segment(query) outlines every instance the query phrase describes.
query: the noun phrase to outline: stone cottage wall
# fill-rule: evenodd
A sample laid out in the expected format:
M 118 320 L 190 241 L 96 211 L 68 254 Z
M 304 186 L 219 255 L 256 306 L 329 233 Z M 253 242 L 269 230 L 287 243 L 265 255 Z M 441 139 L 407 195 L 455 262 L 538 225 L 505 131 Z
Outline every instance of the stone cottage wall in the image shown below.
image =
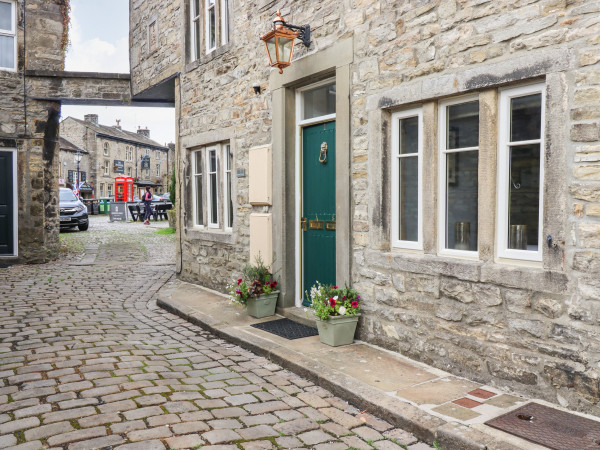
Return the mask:
M 57 255 L 59 226 L 58 209 L 58 181 L 57 174 L 59 150 L 57 144 L 60 103 L 36 101 L 32 99 L 25 100 L 25 91 L 28 81 L 23 75 L 24 69 L 61 70 L 64 56 L 60 47 L 60 40 L 63 31 L 62 18 L 58 4 L 53 0 L 42 0 L 28 1 L 26 12 L 23 6 L 24 2 L 20 0 L 16 4 L 17 20 L 17 72 L 0 70 L 0 147 L 17 148 L 18 232 L 19 259 L 10 258 L 5 262 L 44 262 Z M 27 43 L 24 42 L 24 28 L 27 22 Z
M 230 142 L 234 151 L 234 169 L 248 169 L 248 150 L 271 143 L 278 130 L 273 129 L 265 49 L 257 36 L 267 31 L 278 7 L 290 23 L 312 25 L 313 43 L 307 53 L 314 54 L 342 39 L 353 39 L 354 59 L 351 68 L 351 168 L 353 211 L 351 258 L 353 282 L 364 298 L 359 337 L 448 371 L 597 414 L 599 393 L 600 207 L 600 3 L 591 0 L 407 0 L 397 1 L 353 0 L 303 1 L 232 1 L 232 37 L 230 43 L 198 61 L 181 64 L 178 158 L 183 221 L 181 228 L 181 278 L 222 291 L 248 260 L 250 212 L 282 213 L 269 207 L 248 204 L 248 178 L 234 178 L 235 216 L 233 232 L 194 229 L 191 225 L 191 150 L 213 143 Z M 497 119 L 498 88 L 524 83 L 546 81 L 547 95 L 544 235 L 551 234 L 556 247 L 544 249 L 543 264 L 503 263 L 497 259 L 495 238 Z M 487 201 L 479 216 L 479 259 L 475 261 L 437 256 L 437 166 L 438 100 L 466 93 L 480 95 L 480 146 L 485 163 L 480 181 L 480 201 Z M 390 113 L 413 106 L 422 106 L 425 121 L 424 252 L 411 252 L 390 248 Z M 183 45 L 188 37 L 165 35 L 164 51 Z M 141 61 L 134 85 L 150 84 L 153 76 L 141 74 Z M 134 51 L 141 54 L 142 31 L 133 32 Z M 175 1 L 169 11 L 185 11 L 187 2 Z M 264 91 L 257 97 L 251 88 L 258 82 Z M 307 51 L 299 46 L 294 59 L 302 58 Z M 143 9 L 140 2 L 133 1 L 133 14 Z M 185 17 L 178 27 L 187 30 Z

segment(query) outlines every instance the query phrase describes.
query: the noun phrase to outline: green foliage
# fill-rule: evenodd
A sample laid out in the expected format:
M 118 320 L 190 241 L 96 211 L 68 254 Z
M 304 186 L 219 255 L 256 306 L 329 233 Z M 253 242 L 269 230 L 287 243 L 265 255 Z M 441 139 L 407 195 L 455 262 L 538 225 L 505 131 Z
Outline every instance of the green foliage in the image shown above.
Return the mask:
M 170 201 L 175 207 L 176 199 L 176 175 L 175 168 L 174 168 L 172 173 L 171 182 L 169 186 Z
M 176 232 L 175 228 L 169 227 L 166 228 L 158 229 L 157 234 L 162 235 L 171 235 L 176 234 Z
M 436 450 L 442 450 L 442 448 L 440 444 L 436 441 L 435 442 L 434 440 L 433 445 Z
M 270 270 L 264 263 L 260 255 L 255 258 L 255 263 L 246 265 L 243 271 L 243 277 L 238 279 L 236 283 L 227 287 L 232 301 L 243 306 L 247 306 L 248 299 L 254 297 L 258 297 L 263 294 L 269 294 L 273 292 L 278 284 Z
M 322 285 L 317 281 L 317 285 L 312 287 L 310 293 L 306 292 L 306 297 L 311 299 L 311 306 L 314 310 L 314 314 L 321 320 L 326 320 L 331 316 L 339 316 L 343 315 L 352 316 L 356 315 L 360 310 L 360 296 L 357 291 L 347 286 L 340 288 L 338 286 Z

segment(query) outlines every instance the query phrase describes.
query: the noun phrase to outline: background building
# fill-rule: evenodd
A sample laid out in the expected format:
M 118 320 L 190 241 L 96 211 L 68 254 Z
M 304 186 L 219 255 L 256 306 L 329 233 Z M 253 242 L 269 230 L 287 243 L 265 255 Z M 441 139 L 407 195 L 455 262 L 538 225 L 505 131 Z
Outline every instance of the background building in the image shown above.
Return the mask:
M 88 178 L 89 172 L 89 153 L 84 149 L 74 144 L 63 137 L 59 137 L 59 151 L 58 174 L 58 181 L 59 187 L 67 187 L 74 188 L 78 180 L 83 183 L 80 190 L 81 192 L 80 196 L 84 198 L 92 198 L 93 192 L 93 186 Z M 79 165 L 77 164 L 76 159 L 77 155 L 80 155 Z
M 96 198 L 113 196 L 114 178 L 121 176 L 128 176 L 133 177 L 138 188 L 137 193 L 141 193 L 146 186 L 151 186 L 155 193 L 161 194 L 167 191 L 171 176 L 174 158 L 174 146 L 162 146 L 158 143 L 150 139 L 150 129 L 139 129 L 135 132 L 122 130 L 118 123 L 114 126 L 106 126 L 98 123 L 98 116 L 94 114 L 85 115 L 85 121 L 69 117 L 61 121 L 60 135 L 87 151 L 89 155 L 89 172 L 88 181 L 94 188 L 94 194 Z

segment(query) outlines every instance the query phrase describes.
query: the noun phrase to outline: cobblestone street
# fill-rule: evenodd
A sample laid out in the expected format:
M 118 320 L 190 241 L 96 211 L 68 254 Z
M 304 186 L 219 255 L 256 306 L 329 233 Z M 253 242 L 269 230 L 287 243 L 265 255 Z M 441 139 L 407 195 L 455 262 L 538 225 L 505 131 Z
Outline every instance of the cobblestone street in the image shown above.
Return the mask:
M 106 216 L 93 216 L 88 232 L 63 232 L 58 260 L 44 265 L 12 266 L 0 269 L 0 448 L 36 449 L 45 448 L 87 449 L 104 448 L 135 449 L 193 448 L 248 449 L 288 448 L 344 449 L 349 448 L 430 449 L 406 432 L 361 411 L 314 384 L 258 356 L 226 342 L 156 306 L 155 293 L 175 275 L 175 236 L 156 233 L 164 224 L 109 224 Z

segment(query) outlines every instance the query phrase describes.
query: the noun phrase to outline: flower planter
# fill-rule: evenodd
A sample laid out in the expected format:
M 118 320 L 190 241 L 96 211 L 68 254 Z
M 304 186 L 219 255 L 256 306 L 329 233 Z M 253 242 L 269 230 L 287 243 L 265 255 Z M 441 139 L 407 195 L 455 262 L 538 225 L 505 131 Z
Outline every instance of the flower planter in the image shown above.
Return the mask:
M 317 325 L 320 341 L 325 344 L 332 346 L 348 345 L 353 343 L 355 333 L 359 316 L 361 315 L 359 314 L 352 316 L 330 316 L 328 320 L 324 321 L 316 318 Z
M 261 318 L 271 316 L 275 314 L 275 313 L 279 291 L 274 291 L 269 294 L 263 294 L 256 298 L 249 298 L 247 301 L 247 310 L 249 315 L 256 318 Z

